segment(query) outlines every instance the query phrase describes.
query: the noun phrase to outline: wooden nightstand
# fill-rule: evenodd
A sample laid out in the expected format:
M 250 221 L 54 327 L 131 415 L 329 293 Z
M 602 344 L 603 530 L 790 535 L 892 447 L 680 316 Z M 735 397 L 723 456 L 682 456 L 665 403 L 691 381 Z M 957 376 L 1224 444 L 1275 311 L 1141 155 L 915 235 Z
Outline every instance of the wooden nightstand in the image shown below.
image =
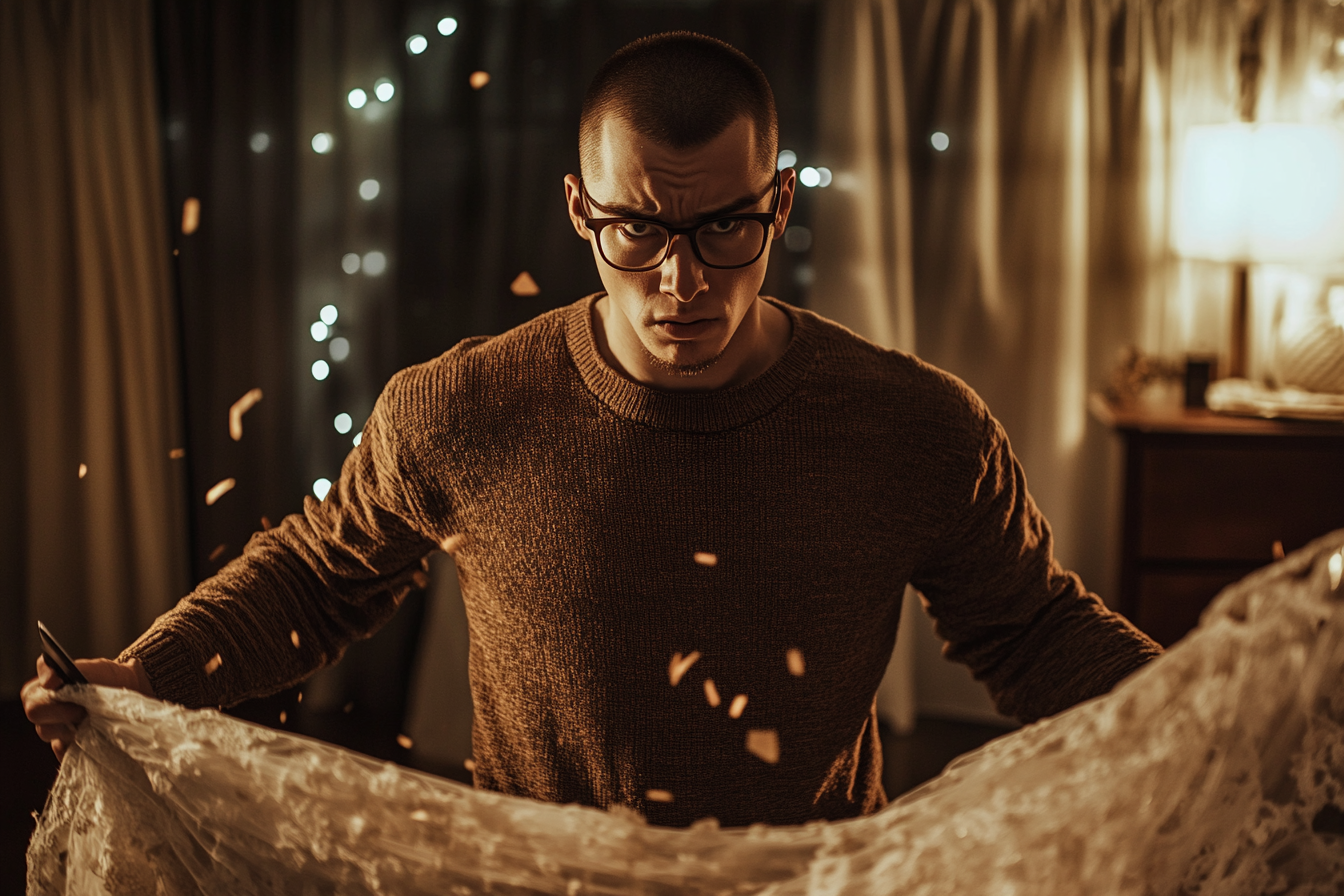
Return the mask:
M 1172 644 L 1194 627 L 1203 608 L 1222 588 L 1272 561 L 1272 545 L 1279 540 L 1287 553 L 1334 529 L 1344 528 L 1344 423 L 1276 420 L 1228 416 L 1201 409 L 1118 407 L 1095 395 L 1091 399 L 1092 416 L 1121 435 L 1125 458 L 1119 611 L 1164 646 Z

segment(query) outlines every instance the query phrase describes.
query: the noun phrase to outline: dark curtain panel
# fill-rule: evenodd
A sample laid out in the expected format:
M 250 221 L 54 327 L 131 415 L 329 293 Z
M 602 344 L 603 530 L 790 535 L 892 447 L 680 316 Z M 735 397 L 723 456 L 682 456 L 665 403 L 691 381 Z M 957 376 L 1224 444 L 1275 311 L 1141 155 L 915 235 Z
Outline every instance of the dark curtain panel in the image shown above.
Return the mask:
M 266 515 L 272 522 L 299 508 L 303 490 L 291 446 L 290 422 L 294 416 L 292 378 L 295 126 L 294 89 L 295 6 L 285 0 L 216 3 L 209 0 L 161 0 L 156 4 L 167 187 L 182 324 L 194 580 L 201 581 L 237 555 Z M 229 415 L 232 404 L 255 387 L 264 397 L 242 417 L 242 440 L 230 436 Z M 190 198 L 199 201 L 199 223 L 194 233 L 183 233 L 183 206 Z M 232 477 L 236 486 L 207 507 L 204 497 L 215 484 Z

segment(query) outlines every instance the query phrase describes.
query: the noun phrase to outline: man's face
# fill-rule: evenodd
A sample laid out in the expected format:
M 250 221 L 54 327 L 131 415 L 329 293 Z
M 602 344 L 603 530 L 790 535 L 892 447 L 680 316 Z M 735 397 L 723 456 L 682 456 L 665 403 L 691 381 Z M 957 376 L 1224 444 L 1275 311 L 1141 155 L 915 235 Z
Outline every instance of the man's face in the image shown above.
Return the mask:
M 583 217 L 629 216 L 655 218 L 673 226 L 688 226 L 730 207 L 735 212 L 769 212 L 773 172 L 762 171 L 756 160 L 754 129 L 749 118 L 740 118 L 705 146 L 679 151 L 652 142 L 630 130 L 618 117 L 606 119 L 602 130 L 600 164 L 583 183 L 592 201 L 612 211 L 589 208 L 586 214 L 575 176 L 565 178 L 570 216 L 578 233 L 593 244 L 594 257 L 614 316 L 615 338 L 641 347 L 651 365 L 666 374 L 692 376 L 708 369 L 721 356 L 754 351 L 746 342 L 759 338 L 759 325 L 739 328 L 756 301 L 767 267 L 769 246 L 754 263 L 742 269 L 707 268 L 695 256 L 688 235 L 675 236 L 664 263 L 649 272 L 629 273 L 612 268 L 599 255 L 592 232 L 583 226 Z M 793 194 L 793 172 L 786 172 L 770 240 L 783 233 Z M 762 197 L 743 206 L 736 203 L 752 197 Z

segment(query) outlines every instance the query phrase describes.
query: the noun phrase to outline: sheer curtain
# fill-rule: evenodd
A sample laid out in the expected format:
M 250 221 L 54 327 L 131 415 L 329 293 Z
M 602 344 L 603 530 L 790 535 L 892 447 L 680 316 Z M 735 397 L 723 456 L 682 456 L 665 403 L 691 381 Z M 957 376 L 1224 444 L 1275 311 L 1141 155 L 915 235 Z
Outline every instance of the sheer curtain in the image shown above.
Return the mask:
M 187 581 L 182 478 L 170 451 L 181 446 L 176 331 L 169 281 L 169 251 L 157 137 L 152 15 L 149 1 L 106 3 L 95 0 L 17 0 L 0 5 L 0 281 L 0 353 L 6 366 L 0 387 L 9 433 L 0 441 L 3 507 L 0 537 L 0 687 L 12 695 L 30 674 L 38 650 L 33 621 L 42 618 L 76 655 L 113 656 L 184 592 Z
M 1226 267 L 1175 259 L 1168 248 L 1168 223 L 1179 136 L 1191 124 L 1236 120 L 1241 26 L 1258 5 L 1230 0 L 969 0 L 845 0 L 828 5 L 819 100 L 826 160 L 839 187 L 818 200 L 816 308 L 881 343 L 905 348 L 967 380 L 1003 422 L 1028 475 L 1032 493 L 1053 525 L 1058 556 L 1104 598 L 1115 592 L 1119 475 L 1118 445 L 1087 413 L 1087 392 L 1103 385 L 1121 349 L 1129 344 L 1177 359 L 1192 351 L 1217 351 L 1226 343 L 1231 276 Z M 1325 1 L 1266 0 L 1260 88 L 1261 117 L 1299 116 L 1305 87 L 1331 49 L 1320 42 L 1324 18 L 1339 13 Z M 923 626 L 915 626 L 918 707 L 981 716 L 990 710 L 981 692 L 939 657 Z
M 814 279 L 808 306 L 884 347 L 915 351 L 910 185 L 900 27 L 894 4 L 872 0 L 835 0 L 825 5 L 819 44 L 817 156 L 836 172 L 831 189 L 821 191 L 815 201 Z M 880 715 L 899 732 L 910 731 L 915 721 L 914 614 L 919 603 L 907 588 L 897 642 L 877 698 Z

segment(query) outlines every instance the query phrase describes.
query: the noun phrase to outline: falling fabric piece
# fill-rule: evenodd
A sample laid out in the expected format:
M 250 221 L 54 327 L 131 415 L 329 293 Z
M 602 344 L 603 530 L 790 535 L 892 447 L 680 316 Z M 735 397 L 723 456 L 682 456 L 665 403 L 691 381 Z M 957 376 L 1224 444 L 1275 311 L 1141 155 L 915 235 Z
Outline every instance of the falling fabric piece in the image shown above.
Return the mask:
M 226 544 L 221 544 L 214 548 L 208 557 L 209 562 L 215 562 L 223 555 L 227 547 Z
M 511 292 L 517 296 L 534 296 L 539 294 L 540 290 L 534 279 L 527 271 L 523 271 L 511 282 L 510 287 Z
M 765 730 L 756 729 L 748 731 L 746 746 L 747 750 L 769 764 L 775 764 L 779 761 L 780 751 L 777 733 L 775 730 Z
M 200 204 L 199 199 L 192 197 L 186 199 L 183 204 L 181 227 L 181 232 L 185 235 L 193 234 L 198 229 L 200 217 Z
M 203 667 L 204 672 L 208 676 L 212 675 L 222 664 L 222 658 L 217 652 Z
M 262 400 L 263 394 L 261 388 L 253 388 L 243 395 L 230 407 L 229 416 L 229 430 L 231 438 L 235 441 L 240 441 L 243 435 L 242 418 L 245 413 Z
M 704 690 L 707 702 L 712 707 L 717 707 L 721 704 L 721 699 L 713 680 L 707 678 L 704 683 Z
M 805 673 L 805 665 L 802 651 L 796 648 L 790 648 L 786 653 L 786 662 L 790 674 L 796 677 L 802 677 Z
M 746 695 L 740 694 L 735 697 L 730 706 L 729 711 L 729 716 L 735 719 L 740 718 L 747 705 L 748 699 Z
M 236 480 L 232 478 L 227 478 L 217 483 L 209 489 L 205 497 L 205 502 L 208 506 L 214 504 L 222 496 L 234 488 L 236 484 Z
M 647 800 L 654 802 L 670 803 L 674 801 L 673 795 L 668 791 L 661 789 L 648 789 L 645 795 Z
M 408 736 L 404 734 L 399 734 L 396 739 L 397 743 L 404 749 L 410 750 L 413 746 L 413 740 Z
M 713 567 L 717 565 L 718 559 L 714 553 L 699 551 L 694 553 L 694 561 L 701 566 L 709 567 Z
M 478 90 L 482 88 L 488 84 L 490 80 L 490 76 L 488 72 L 480 70 L 473 72 L 469 78 L 470 85 L 473 89 Z
M 88 472 L 88 468 L 86 464 L 80 463 L 78 469 L 78 478 L 81 479 L 85 478 Z
M 170 450 L 168 457 L 171 459 L 181 459 L 185 457 L 186 452 L 184 448 L 175 448 Z
M 88 708 L 29 846 L 29 896 L 178 892 L 241 895 L 280 892 L 400 893 L 691 894 L 1015 893 L 1042 896 L 1171 894 L 1338 894 L 1344 886 L 1344 839 L 1337 834 L 1344 784 L 1344 602 L 1331 587 L 1330 560 L 1344 544 L 1340 531 L 1227 589 L 1206 612 L 1197 631 L 1105 696 L 1007 735 L 953 762 L 941 776 L 869 817 L 796 826 L 720 829 L 710 820 L 684 830 L 647 825 L 635 814 L 535 801 L 482 791 L 207 710 L 187 710 L 128 691 L 91 686 L 69 687 L 61 695 Z
M 290 635 L 290 639 L 294 648 L 298 649 L 300 646 L 300 637 L 297 630 L 291 630 Z
M 697 650 L 685 657 L 679 652 L 675 652 L 669 666 L 669 677 L 671 685 L 675 687 L 690 668 L 701 656 L 701 652 Z

